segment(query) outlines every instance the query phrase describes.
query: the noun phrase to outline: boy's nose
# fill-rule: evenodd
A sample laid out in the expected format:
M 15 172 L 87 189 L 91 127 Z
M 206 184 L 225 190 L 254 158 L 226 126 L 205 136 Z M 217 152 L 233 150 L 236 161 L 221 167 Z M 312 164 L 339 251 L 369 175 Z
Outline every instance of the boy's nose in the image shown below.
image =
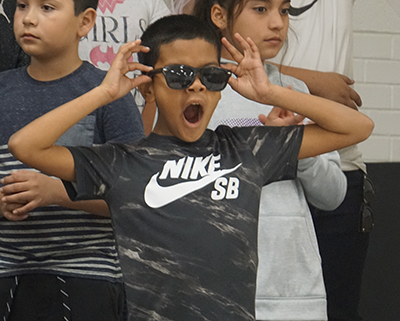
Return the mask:
M 201 75 L 197 74 L 195 80 L 187 89 L 189 91 L 194 91 L 198 92 L 200 91 L 204 91 L 206 88 L 202 83 L 200 79 L 200 76 Z
M 32 8 L 28 9 L 27 9 L 23 18 L 23 21 L 24 25 L 36 25 L 37 23 L 37 17 L 34 9 Z

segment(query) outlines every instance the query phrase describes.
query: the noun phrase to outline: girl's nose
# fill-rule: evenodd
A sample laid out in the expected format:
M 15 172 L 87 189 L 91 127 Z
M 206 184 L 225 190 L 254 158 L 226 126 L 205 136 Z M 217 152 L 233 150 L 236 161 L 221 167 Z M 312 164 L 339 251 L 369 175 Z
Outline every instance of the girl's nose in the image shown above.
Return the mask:
M 283 17 L 282 16 L 279 10 L 275 10 L 270 13 L 269 25 L 271 29 L 282 29 L 284 25 Z

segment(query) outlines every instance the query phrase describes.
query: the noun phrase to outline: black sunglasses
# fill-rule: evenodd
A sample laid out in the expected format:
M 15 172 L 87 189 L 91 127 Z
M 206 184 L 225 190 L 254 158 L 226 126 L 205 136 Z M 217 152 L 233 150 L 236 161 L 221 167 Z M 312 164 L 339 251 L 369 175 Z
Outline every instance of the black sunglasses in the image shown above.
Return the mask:
M 156 74 L 161 73 L 164 75 L 167 85 L 172 89 L 180 90 L 185 89 L 191 86 L 195 80 L 198 73 L 200 74 L 200 82 L 210 91 L 221 91 L 225 88 L 232 73 L 233 72 L 220 67 L 210 67 L 196 68 L 185 65 L 170 65 L 168 66 L 150 71 L 145 75 L 152 77 Z

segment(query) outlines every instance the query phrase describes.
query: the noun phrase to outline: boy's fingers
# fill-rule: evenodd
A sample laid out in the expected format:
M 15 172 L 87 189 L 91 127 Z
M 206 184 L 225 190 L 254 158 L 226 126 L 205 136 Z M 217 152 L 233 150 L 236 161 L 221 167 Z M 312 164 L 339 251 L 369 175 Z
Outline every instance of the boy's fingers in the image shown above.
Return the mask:
M 30 212 L 37 207 L 34 203 L 35 202 L 30 202 L 22 206 L 21 205 L 21 204 L 16 205 L 14 209 L 10 210 L 11 213 L 15 216 L 24 216 Z
M 235 73 L 235 72 L 238 67 L 236 64 L 227 63 L 225 64 L 226 63 L 220 65 L 221 67 L 230 71 L 234 73 Z
M 231 55 L 234 60 L 240 63 L 240 62 L 243 58 L 243 54 L 238 51 L 224 36 L 221 40 L 222 44 L 224 45 L 227 50 Z
M 6 211 L 3 213 L 5 218 L 10 221 L 21 221 L 27 218 L 29 216 L 26 214 L 17 214 L 19 213 L 13 214 L 15 213 L 8 211 Z
M 128 66 L 130 71 L 136 71 L 136 70 L 144 72 L 148 72 L 152 70 L 153 68 L 154 67 L 144 65 L 137 62 L 131 62 L 127 64 L 129 65 Z
M 3 185 L 10 184 L 20 181 L 21 181 L 20 174 L 19 176 L 18 172 L 13 172 L 8 176 L 4 177 L 1 181 L 1 182 Z
M 129 60 L 133 53 L 142 52 L 147 52 L 151 49 L 147 47 L 140 45 L 141 41 L 140 39 L 133 41 L 126 44 L 120 47 L 120 49 L 118 51 L 117 56 L 120 55 L 121 55 L 123 60 Z
M 258 50 L 254 43 L 249 37 L 246 39 L 243 38 L 239 33 L 235 33 L 235 37 L 238 41 L 242 47 L 244 51 L 250 53 L 248 52 L 253 52 L 254 50 Z
M 20 192 L 22 193 L 18 193 L 5 196 L 2 197 L 2 202 L 6 204 L 25 204 L 30 201 L 31 201 L 32 198 L 28 193 L 24 192 Z
M 144 83 L 149 82 L 152 80 L 151 78 L 145 75 L 141 75 L 132 79 L 131 80 L 131 87 L 134 88 Z
M 13 194 L 22 192 L 27 190 L 27 188 L 24 183 L 9 183 L 8 185 L 4 185 L 1 189 L 1 192 L 5 195 L 11 195 Z

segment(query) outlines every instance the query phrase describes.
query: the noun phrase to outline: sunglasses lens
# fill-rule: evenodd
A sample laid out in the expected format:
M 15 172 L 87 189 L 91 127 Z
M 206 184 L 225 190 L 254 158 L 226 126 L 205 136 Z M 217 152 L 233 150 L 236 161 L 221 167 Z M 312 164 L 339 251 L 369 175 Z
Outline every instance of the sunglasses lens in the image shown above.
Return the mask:
M 167 83 L 170 88 L 180 90 L 185 89 L 191 86 L 196 78 L 197 72 L 199 72 L 201 76 L 201 81 L 206 88 L 210 91 L 219 91 L 223 90 L 226 86 L 231 73 L 223 68 L 213 67 L 209 67 L 197 69 L 193 68 L 189 66 L 181 65 L 173 65 L 162 68 L 162 71 L 165 77 Z
M 163 72 L 168 85 L 172 89 L 177 89 L 179 90 L 187 88 L 192 84 L 194 80 L 196 75 L 193 69 L 189 67 L 181 65 L 174 65 L 165 67 Z
M 226 86 L 230 76 L 229 72 L 221 68 L 209 67 L 211 68 L 206 68 L 202 69 L 201 76 L 201 80 L 202 82 L 206 87 L 209 91 L 219 91 L 223 90 Z
M 371 180 L 365 175 L 364 176 L 364 199 L 367 203 L 371 203 L 375 196 L 375 192 L 373 184 Z

